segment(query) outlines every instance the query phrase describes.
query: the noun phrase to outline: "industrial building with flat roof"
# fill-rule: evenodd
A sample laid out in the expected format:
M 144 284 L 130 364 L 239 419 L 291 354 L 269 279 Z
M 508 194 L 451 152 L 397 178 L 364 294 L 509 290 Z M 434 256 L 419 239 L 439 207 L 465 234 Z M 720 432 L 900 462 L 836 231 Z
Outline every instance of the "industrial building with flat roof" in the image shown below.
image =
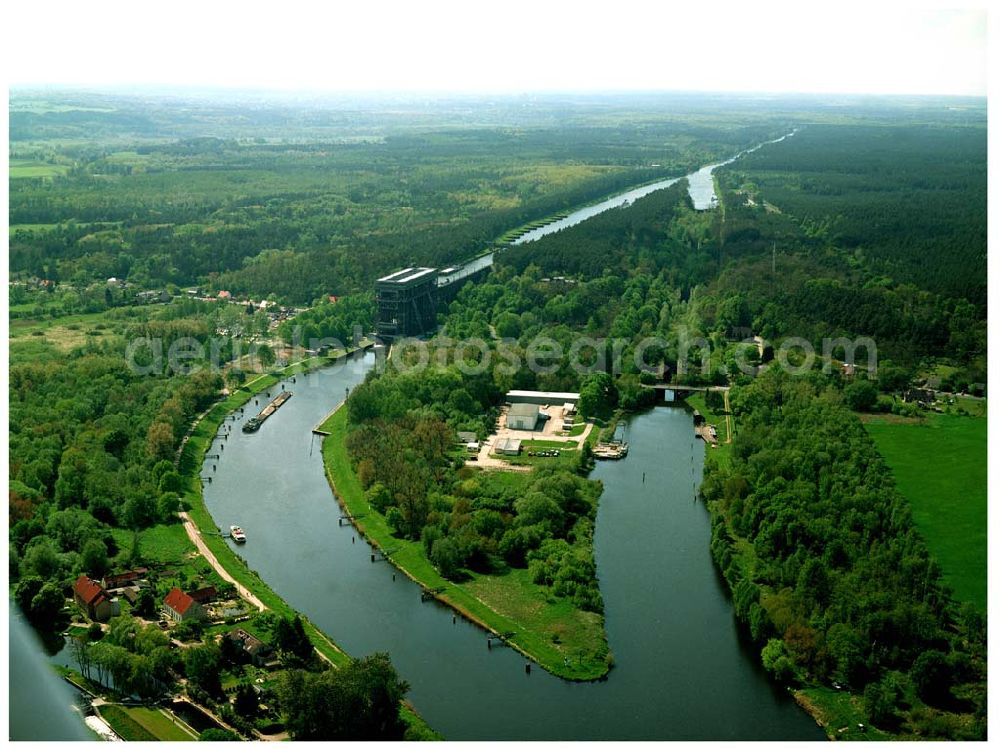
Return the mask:
M 379 337 L 391 339 L 423 334 L 432 331 L 436 324 L 436 286 L 437 269 L 426 267 L 410 267 L 395 272 L 376 280 L 376 300 L 377 304 L 376 331 Z
M 579 393 L 538 391 L 512 390 L 506 394 L 506 401 L 512 404 L 523 403 L 529 403 L 539 405 L 556 405 L 577 404 L 579 401 Z

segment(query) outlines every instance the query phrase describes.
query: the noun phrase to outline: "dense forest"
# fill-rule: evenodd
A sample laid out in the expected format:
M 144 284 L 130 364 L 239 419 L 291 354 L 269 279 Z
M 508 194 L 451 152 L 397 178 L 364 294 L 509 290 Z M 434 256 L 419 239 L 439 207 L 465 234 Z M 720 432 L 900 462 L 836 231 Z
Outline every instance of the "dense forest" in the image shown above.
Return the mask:
M 12 583 L 28 588 L 43 583 L 64 592 L 79 573 L 99 575 L 127 563 L 134 549 L 116 544 L 111 528 L 124 528 L 135 531 L 154 525 L 176 521 L 181 480 L 174 463 L 176 450 L 195 415 L 218 397 L 223 378 L 206 368 L 185 376 L 164 367 L 159 374 L 138 375 L 126 364 L 126 341 L 151 333 L 169 341 L 181 336 L 204 339 L 213 331 L 205 319 L 120 321 L 121 336 L 94 339 L 65 356 L 43 345 L 17 344 L 10 367 L 10 478 L 8 515 L 10 531 L 9 566 Z M 57 623 L 30 604 L 25 612 L 49 626 Z
M 897 493 L 888 470 L 862 426 L 833 386 L 819 376 L 793 378 L 774 369 L 732 394 L 733 411 L 740 424 L 729 465 L 711 461 L 701 489 L 713 515 L 712 553 L 733 593 L 735 612 L 762 651 L 765 666 L 782 682 L 835 681 L 863 692 L 868 718 L 881 727 L 941 738 L 982 739 L 985 735 L 985 620 L 971 605 L 955 606 L 940 581 L 940 570 L 914 528 L 908 503 Z
M 139 98 L 101 99 L 90 106 L 50 112 L 30 99 L 15 102 L 11 117 L 12 177 L 10 184 L 10 268 L 15 277 L 34 277 L 82 286 L 114 276 L 144 287 L 199 284 L 296 303 L 359 291 L 380 274 L 398 265 L 447 265 L 474 255 L 510 229 L 640 183 L 682 173 L 774 134 L 781 127 L 771 115 L 750 115 L 746 124 L 691 122 L 650 109 L 636 125 L 625 125 L 585 107 L 477 110 L 487 121 L 467 122 L 468 108 L 445 107 L 432 117 L 386 106 L 381 121 L 338 106 L 250 112 L 234 103 L 205 111 L 194 121 L 179 113 L 171 118 L 160 104 Z M 90 140 L 46 140 L 60 132 L 82 134 L 90 127 Z M 33 177 L 39 168 L 50 170 L 48 177 Z M 106 139 L 94 138 L 92 132 L 108 131 Z
M 763 201 L 790 215 L 818 250 L 833 244 L 868 272 L 871 284 L 913 285 L 945 297 L 965 299 L 975 306 L 981 318 L 986 308 L 986 130 L 982 127 L 944 127 L 929 125 L 901 127 L 810 124 L 778 147 L 761 149 L 726 168 L 724 182 L 738 189 L 756 205 L 750 207 L 745 200 L 727 202 L 726 252 L 740 253 L 758 237 L 768 249 L 766 233 L 755 237 L 752 220 L 747 221 L 741 213 L 764 210 Z

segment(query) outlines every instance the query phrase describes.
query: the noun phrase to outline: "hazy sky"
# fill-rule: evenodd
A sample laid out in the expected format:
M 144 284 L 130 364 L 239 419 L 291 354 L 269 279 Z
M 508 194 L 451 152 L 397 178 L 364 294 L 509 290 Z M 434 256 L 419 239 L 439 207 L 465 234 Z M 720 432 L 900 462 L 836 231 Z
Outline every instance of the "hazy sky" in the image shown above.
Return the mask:
M 360 0 L 317 3 L 296 1 L 150 0 L 63 2 L 38 0 L 5 4 L 9 84 L 127 85 L 132 84 L 221 86 L 329 90 L 426 90 L 497 91 L 637 89 L 806 92 L 986 94 L 987 15 L 983 5 L 969 9 L 942 2 L 795 3 L 686 1 L 653 3 L 613 0 L 598 3 L 498 0 L 460 2 Z

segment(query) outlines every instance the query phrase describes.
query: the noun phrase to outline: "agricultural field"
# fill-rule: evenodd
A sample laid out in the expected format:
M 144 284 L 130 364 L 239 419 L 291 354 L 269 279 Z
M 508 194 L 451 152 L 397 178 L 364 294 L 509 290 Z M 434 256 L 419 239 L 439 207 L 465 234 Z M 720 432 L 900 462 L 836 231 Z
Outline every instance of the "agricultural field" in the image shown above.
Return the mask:
M 14 179 L 37 178 L 47 178 L 66 175 L 68 167 L 64 165 L 52 164 L 36 161 L 24 159 L 11 159 L 9 166 L 9 178 Z
M 865 426 L 894 474 L 899 490 L 911 503 L 916 524 L 943 570 L 945 580 L 953 589 L 957 600 L 971 602 L 981 611 L 986 611 L 987 531 L 987 418 L 937 414 L 920 421 L 905 419 L 869 418 Z

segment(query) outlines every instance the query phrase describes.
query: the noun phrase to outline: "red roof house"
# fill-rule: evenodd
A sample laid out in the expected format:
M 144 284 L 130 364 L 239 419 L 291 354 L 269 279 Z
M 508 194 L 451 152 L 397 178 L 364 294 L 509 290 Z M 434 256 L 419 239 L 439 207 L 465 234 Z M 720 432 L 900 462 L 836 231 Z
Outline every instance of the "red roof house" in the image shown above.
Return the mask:
M 85 575 L 80 575 L 74 585 L 74 600 L 92 621 L 103 621 L 118 613 L 118 607 L 117 600 L 110 598 L 100 584 Z
M 164 607 L 167 614 L 177 622 L 194 618 L 205 618 L 204 608 L 190 596 L 177 587 L 173 587 L 164 600 Z

